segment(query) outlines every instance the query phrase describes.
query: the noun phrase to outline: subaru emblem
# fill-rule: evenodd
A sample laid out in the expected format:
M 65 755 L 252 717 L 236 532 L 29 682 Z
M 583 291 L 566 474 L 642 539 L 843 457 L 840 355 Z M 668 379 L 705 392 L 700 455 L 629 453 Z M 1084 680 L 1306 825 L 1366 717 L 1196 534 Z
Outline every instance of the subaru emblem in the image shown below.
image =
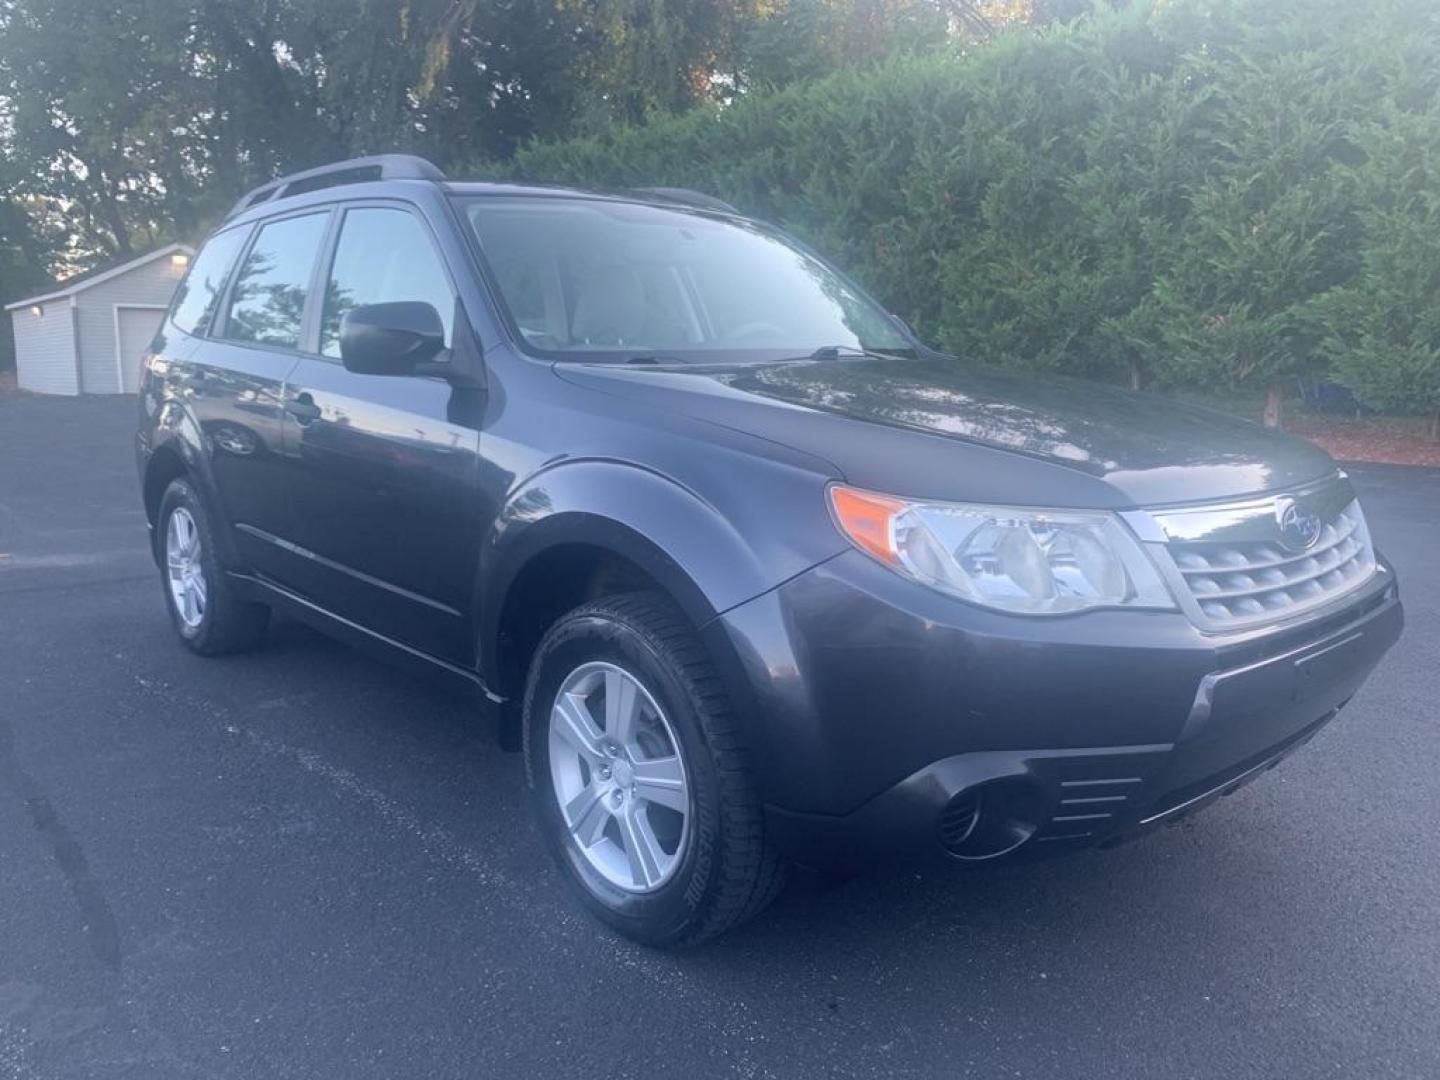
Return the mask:
M 1310 549 L 1319 539 L 1324 526 L 1318 514 L 1306 507 L 1290 496 L 1280 496 L 1275 503 L 1275 511 L 1282 545 L 1290 552 L 1299 553 Z

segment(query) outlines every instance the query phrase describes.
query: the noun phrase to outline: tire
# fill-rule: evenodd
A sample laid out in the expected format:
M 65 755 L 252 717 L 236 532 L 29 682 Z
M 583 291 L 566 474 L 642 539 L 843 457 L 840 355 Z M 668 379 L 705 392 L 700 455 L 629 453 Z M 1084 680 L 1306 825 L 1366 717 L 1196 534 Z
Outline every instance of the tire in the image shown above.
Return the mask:
M 691 945 L 721 933 L 754 916 L 770 903 L 783 885 L 784 864 L 766 839 L 761 805 L 727 697 L 701 642 L 674 604 L 661 594 L 636 592 L 585 604 L 560 618 L 544 636 L 532 660 L 524 696 L 523 727 L 527 775 L 541 833 L 581 900 L 599 919 L 634 941 L 659 948 Z M 635 720 L 628 727 L 606 715 L 613 687 L 622 689 L 614 700 L 628 702 L 623 675 L 634 682 Z M 566 716 L 590 716 L 595 728 L 577 738 Z M 630 729 L 640 732 L 617 753 L 612 735 Z M 649 831 L 654 860 L 631 853 L 648 846 L 634 838 Z M 597 735 L 600 750 L 578 746 Z M 564 688 L 568 693 L 557 720 L 557 700 Z M 674 785 L 677 774 L 685 793 L 679 799 Z M 681 804 L 686 807 L 681 825 L 674 824 Z M 643 808 L 648 827 L 636 824 Z
M 194 488 L 184 479 L 176 479 L 168 486 L 161 501 L 157 525 L 163 591 L 171 619 L 184 645 L 201 656 L 219 656 L 253 648 L 264 634 L 270 614 L 268 606 L 247 600 L 220 566 L 210 517 Z M 176 587 L 177 578 L 190 577 L 192 588 Z

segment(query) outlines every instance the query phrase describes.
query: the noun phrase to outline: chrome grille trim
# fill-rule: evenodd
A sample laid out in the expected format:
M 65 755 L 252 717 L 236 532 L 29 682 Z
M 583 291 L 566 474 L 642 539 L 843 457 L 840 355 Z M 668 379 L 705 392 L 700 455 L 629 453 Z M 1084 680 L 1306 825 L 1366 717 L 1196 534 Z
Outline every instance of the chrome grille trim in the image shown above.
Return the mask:
M 1332 603 L 1371 579 L 1378 566 L 1363 515 L 1347 477 L 1339 474 L 1317 485 L 1246 502 L 1138 512 L 1124 515 L 1160 568 L 1183 610 L 1201 630 L 1224 631 L 1280 622 Z M 1279 505 L 1288 500 L 1298 502 L 1321 519 L 1320 534 L 1308 550 L 1296 551 L 1287 548 L 1281 537 Z
M 1267 561 L 1247 564 L 1246 569 L 1250 571 L 1280 568 L 1290 564 L 1307 560 L 1326 553 L 1350 540 L 1355 534 L 1358 524 L 1352 517 L 1342 516 L 1343 528 L 1333 528 L 1329 523 L 1326 527 L 1327 531 L 1311 550 L 1297 554 L 1286 555 Z M 1177 556 L 1176 561 L 1182 573 L 1189 575 L 1206 573 L 1211 571 L 1203 568 L 1190 569 L 1181 563 L 1181 558 Z M 1334 535 L 1327 535 L 1333 531 Z

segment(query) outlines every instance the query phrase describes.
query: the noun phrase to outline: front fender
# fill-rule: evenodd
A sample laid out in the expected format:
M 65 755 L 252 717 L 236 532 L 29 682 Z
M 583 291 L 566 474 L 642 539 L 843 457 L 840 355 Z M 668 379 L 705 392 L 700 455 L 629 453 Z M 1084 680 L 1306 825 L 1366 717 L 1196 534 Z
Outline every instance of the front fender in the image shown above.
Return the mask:
M 825 502 L 823 476 L 790 466 L 735 461 L 708 496 L 643 466 L 620 461 L 570 459 L 541 470 L 511 492 L 482 548 L 478 603 L 482 673 L 493 686 L 501 619 L 510 587 L 532 559 L 558 545 L 587 544 L 613 551 L 644 569 L 666 589 L 698 628 L 715 616 L 761 594 L 846 548 L 830 521 Z

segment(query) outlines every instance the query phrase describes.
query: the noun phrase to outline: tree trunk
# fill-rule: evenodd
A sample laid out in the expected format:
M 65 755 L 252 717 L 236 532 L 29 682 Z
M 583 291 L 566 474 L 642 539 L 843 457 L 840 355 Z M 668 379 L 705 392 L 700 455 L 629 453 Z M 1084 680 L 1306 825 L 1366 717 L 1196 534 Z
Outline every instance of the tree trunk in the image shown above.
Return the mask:
M 129 231 L 119 206 L 115 187 L 108 172 L 99 166 L 95 159 L 83 156 L 81 160 L 85 167 L 97 201 L 100 214 L 113 239 L 114 254 L 128 256 L 132 251 Z
M 1277 428 L 1281 427 L 1282 411 L 1282 384 L 1277 380 L 1272 382 L 1268 385 L 1263 420 L 1265 427 Z
M 1440 408 L 1436 408 L 1431 414 L 1428 434 L 1431 441 L 1440 442 Z
M 967 28 L 980 40 L 987 40 L 994 34 L 994 27 L 973 0 L 948 0 L 943 9 L 953 22 Z
M 1131 391 L 1140 391 L 1143 386 L 1143 367 L 1141 361 L 1137 358 L 1132 358 L 1130 363 L 1129 378 Z

